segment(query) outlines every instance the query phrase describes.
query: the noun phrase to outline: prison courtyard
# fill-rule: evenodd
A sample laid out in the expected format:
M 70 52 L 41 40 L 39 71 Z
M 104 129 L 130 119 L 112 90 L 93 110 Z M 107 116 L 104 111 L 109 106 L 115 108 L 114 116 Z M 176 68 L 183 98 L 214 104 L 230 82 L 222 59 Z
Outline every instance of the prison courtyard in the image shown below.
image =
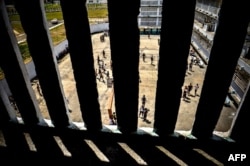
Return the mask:
M 148 127 L 153 128 L 154 120 L 154 114 L 156 89 L 159 53 L 159 35 L 140 35 L 140 54 L 139 73 L 140 77 L 138 103 L 138 115 L 142 103 L 141 99 L 144 94 L 146 97 L 145 107 L 149 109 L 146 120 L 138 116 L 138 127 L 142 128 L 146 128 Z M 99 37 L 104 33 L 100 33 L 96 34 L 92 34 L 93 54 L 94 64 L 97 75 L 96 83 L 97 83 L 102 121 L 104 125 L 110 125 L 110 113 L 115 113 L 115 98 L 113 92 L 113 85 L 108 83 L 107 75 L 112 79 L 111 57 L 109 37 L 107 35 L 102 42 Z M 196 96 L 193 88 L 188 96 L 186 100 L 180 97 L 180 105 L 178 117 L 175 129 L 183 131 L 190 131 L 194 122 L 197 105 L 199 101 L 199 94 L 201 93 L 203 81 L 206 70 L 206 64 L 203 68 L 196 64 L 192 65 L 192 70 L 188 69 L 187 70 L 183 87 L 183 92 L 186 85 L 187 87 L 190 83 L 193 85 L 199 85 Z M 62 81 L 62 85 L 68 104 L 70 110 L 69 115 L 73 122 L 83 122 L 74 79 L 70 58 L 68 54 L 62 58 L 58 64 L 59 73 Z M 221 134 L 227 135 L 232 123 L 237 110 L 237 108 L 232 104 L 229 106 L 224 106 L 217 124 L 215 128 L 215 131 Z M 40 104 L 39 105 L 44 118 L 50 119 L 43 96 L 39 95 L 36 87 L 37 83 L 33 82 L 33 88 L 36 92 L 36 95 Z M 168 72 L 175 72 L 176 68 L 173 66 L 172 71 L 166 71 L 166 79 L 172 80 L 167 75 Z M 103 80 L 99 74 L 99 67 L 101 64 L 103 68 L 102 73 Z M 125 64 L 126 62 L 129 69 L 129 61 L 126 61 L 126 57 L 122 57 Z M 171 106 L 166 104 L 166 111 L 171 111 Z M 188 59 L 188 65 L 191 61 L 191 55 Z M 198 53 L 194 55 L 201 60 Z M 193 49 L 191 45 L 189 50 Z M 143 54 L 145 55 L 145 59 L 143 59 Z M 125 45 L 123 49 L 127 49 Z M 213 95 L 217 95 L 215 91 Z M 168 56 L 175 56 L 173 55 L 165 55 Z

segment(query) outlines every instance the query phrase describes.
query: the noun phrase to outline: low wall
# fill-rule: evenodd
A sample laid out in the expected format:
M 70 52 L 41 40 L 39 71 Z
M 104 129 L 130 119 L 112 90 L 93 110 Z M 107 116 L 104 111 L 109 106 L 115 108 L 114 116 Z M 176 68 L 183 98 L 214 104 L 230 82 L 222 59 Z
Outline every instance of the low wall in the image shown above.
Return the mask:
M 67 53 L 68 41 L 66 40 L 62 42 L 54 47 L 54 54 L 57 59 L 61 57 L 63 55 L 63 51 L 65 54 L 65 50 Z M 103 24 L 98 24 L 90 25 L 90 30 L 91 34 L 107 31 L 109 28 L 109 24 L 107 23 L 101 23 Z M 25 64 L 29 77 L 30 80 L 34 79 L 36 77 L 36 73 L 35 66 L 33 60 L 31 60 L 31 61 Z M 0 88 L 4 89 L 9 97 L 11 94 L 11 92 L 8 86 L 7 82 L 5 78 L 1 79 L 0 80 Z

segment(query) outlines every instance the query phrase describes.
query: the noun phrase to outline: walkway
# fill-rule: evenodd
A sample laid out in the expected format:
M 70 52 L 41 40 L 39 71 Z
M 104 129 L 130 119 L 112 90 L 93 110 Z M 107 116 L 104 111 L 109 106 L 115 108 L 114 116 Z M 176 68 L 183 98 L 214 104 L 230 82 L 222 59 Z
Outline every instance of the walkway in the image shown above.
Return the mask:
M 210 52 L 205 49 L 193 36 L 192 38 L 192 44 L 196 49 L 199 53 L 200 55 L 207 64 L 209 59 L 210 53 Z M 202 29 L 202 27 L 200 23 L 196 21 L 194 23 L 194 27 L 197 29 L 203 34 L 208 37 L 209 40 L 213 40 L 214 34 L 213 32 L 208 32 Z M 232 79 L 232 81 L 231 85 L 234 90 L 237 94 L 240 99 L 243 97 L 244 93 L 244 92 Z M 240 58 L 239 57 L 238 64 L 238 65 L 242 67 L 246 72 L 250 74 L 250 65 L 245 62 Z

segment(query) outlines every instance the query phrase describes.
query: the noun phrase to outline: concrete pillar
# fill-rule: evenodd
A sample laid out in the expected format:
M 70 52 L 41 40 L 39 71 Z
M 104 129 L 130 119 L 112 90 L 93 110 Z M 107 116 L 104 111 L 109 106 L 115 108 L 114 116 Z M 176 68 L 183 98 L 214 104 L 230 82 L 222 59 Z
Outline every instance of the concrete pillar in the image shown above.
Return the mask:
M 114 0 L 108 0 L 109 21 L 110 39 L 112 64 L 113 70 L 114 84 L 115 104 L 117 117 L 118 129 L 124 133 L 130 133 L 137 130 L 137 123 L 138 119 L 137 115 L 138 109 L 139 77 L 139 32 L 137 19 L 139 12 L 140 4 L 140 0 L 131 0 L 124 2 L 122 6 L 120 5 L 120 1 Z M 121 15 L 121 13 L 126 13 L 125 15 Z
M 51 120 L 56 127 L 67 127 L 69 124 L 69 119 L 67 115 L 67 109 L 65 97 L 62 86 L 61 80 L 59 76 L 58 68 L 55 56 L 54 57 L 53 47 L 48 28 L 47 21 L 45 17 L 44 5 L 42 0 L 31 1 L 19 0 L 15 0 L 15 6 L 19 14 L 23 28 L 27 36 L 27 41 L 29 48 L 30 53 L 34 62 L 36 71 L 47 107 L 50 115 Z
M 184 82 L 187 64 L 187 60 L 189 53 L 190 46 L 193 27 L 196 0 L 187 1 L 183 1 L 181 6 L 178 1 L 168 0 L 163 1 L 162 23 L 161 28 L 161 37 L 159 55 L 160 56 L 158 73 L 158 77 L 156 93 L 155 110 L 155 118 L 154 129 L 157 133 L 161 135 L 172 134 L 174 131 L 178 114 L 182 92 L 182 87 Z M 178 11 L 182 11 L 185 15 L 177 15 Z M 175 17 L 171 16 L 175 15 Z
M 100 107 L 98 99 L 98 95 L 94 64 L 93 51 L 91 37 L 90 28 L 88 18 L 87 10 L 85 6 L 85 0 L 79 0 L 75 2 L 66 0 L 61 0 L 61 5 L 63 13 L 65 27 L 66 31 L 66 35 L 68 40 L 69 51 L 71 59 L 75 81 L 76 81 L 76 87 L 83 119 L 88 130 L 98 130 L 102 129 Z
M 242 0 L 236 3 L 229 1 L 223 1 L 221 8 L 217 29 L 214 38 L 213 45 L 211 51 L 207 69 L 204 80 L 203 88 L 202 88 L 200 100 L 198 104 L 195 120 L 193 127 L 192 134 L 196 136 L 196 137 L 205 138 L 211 137 L 218 120 L 233 77 L 235 70 L 243 45 L 247 31 L 250 13 L 249 6 L 249 1 Z M 232 5 L 235 8 L 233 13 L 231 9 Z

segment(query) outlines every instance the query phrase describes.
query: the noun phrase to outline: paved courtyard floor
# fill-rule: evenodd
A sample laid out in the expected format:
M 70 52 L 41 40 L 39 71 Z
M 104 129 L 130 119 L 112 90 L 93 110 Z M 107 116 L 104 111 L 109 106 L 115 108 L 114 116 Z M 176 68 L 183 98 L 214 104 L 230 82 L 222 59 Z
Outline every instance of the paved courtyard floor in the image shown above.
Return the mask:
M 154 108 L 156 88 L 157 74 L 157 66 L 159 50 L 158 42 L 159 36 L 150 36 L 150 37 L 142 35 L 140 42 L 140 53 L 146 53 L 146 59 L 144 63 L 141 56 L 140 59 L 140 63 L 139 67 L 141 82 L 139 86 L 139 104 L 144 93 L 147 99 L 146 106 L 150 110 L 147 117 L 148 121 L 144 121 L 140 118 L 138 118 L 138 127 L 153 127 L 154 119 Z M 198 90 L 198 95 L 194 98 L 194 91 L 191 92 L 190 100 L 188 102 L 181 99 L 181 105 L 179 109 L 179 113 L 176 125 L 176 130 L 190 131 L 192 127 L 194 121 L 197 105 L 199 101 L 199 95 L 202 88 L 203 81 L 206 70 L 206 65 L 203 69 L 196 65 L 193 66 L 193 71 L 189 71 L 186 73 L 185 82 L 183 86 L 187 85 L 191 83 L 194 85 L 198 83 L 201 86 Z M 66 55 L 59 64 L 59 69 L 64 91 L 67 98 L 69 102 L 69 108 L 73 111 L 69 114 L 71 119 L 75 122 L 83 122 L 81 114 L 77 95 L 75 85 L 70 59 L 70 55 Z M 105 42 L 100 42 L 100 34 L 93 34 L 92 37 L 93 51 L 96 70 L 98 66 L 97 61 L 98 56 L 103 60 L 106 65 L 106 68 L 109 72 L 112 78 L 112 72 L 110 69 L 110 48 L 109 37 L 105 38 Z M 111 98 L 112 88 L 108 88 L 106 83 L 103 82 L 96 79 L 98 88 L 101 113 L 103 124 L 109 124 L 109 115 L 107 110 L 108 104 Z M 223 132 L 227 132 L 230 127 L 236 111 L 237 110 L 232 103 L 230 107 L 223 107 L 221 115 L 217 125 L 214 131 Z M 40 102 L 40 106 L 42 113 L 44 117 L 50 119 L 46 107 L 46 105 L 42 97 L 40 97 L 38 93 L 36 93 L 38 98 Z M 112 111 L 115 111 L 115 100 L 112 105 Z M 152 66 L 150 58 L 152 55 L 154 58 L 153 64 Z M 106 58 L 103 57 L 102 52 L 104 49 L 105 51 Z M 172 109 L 170 104 L 168 109 Z M 36 91 L 35 85 L 34 90 Z

